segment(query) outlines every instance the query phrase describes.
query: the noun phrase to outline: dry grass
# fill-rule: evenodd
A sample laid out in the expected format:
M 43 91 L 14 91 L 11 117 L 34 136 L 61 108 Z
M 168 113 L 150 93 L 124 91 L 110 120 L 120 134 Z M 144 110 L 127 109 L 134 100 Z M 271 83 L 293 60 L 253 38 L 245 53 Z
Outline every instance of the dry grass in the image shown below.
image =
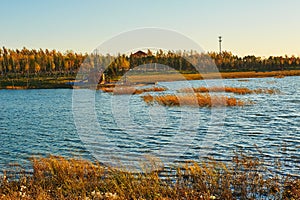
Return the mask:
M 300 70 L 285 70 L 281 71 L 277 71 L 261 72 L 250 71 L 248 72 L 222 72 L 220 73 L 222 78 L 226 79 L 243 78 L 262 78 L 267 77 L 286 76 L 299 76 L 300 74 Z M 217 76 L 213 74 L 208 74 L 203 76 L 205 77 L 203 78 L 207 78 L 209 79 Z
M 273 77 L 275 78 L 282 78 L 286 77 L 282 74 L 275 76 Z
M 170 94 L 157 96 L 153 96 L 149 94 L 142 97 L 145 102 L 149 104 L 155 103 L 155 102 L 161 105 L 166 106 L 186 106 L 184 105 L 191 106 L 209 107 L 216 106 L 242 106 L 250 104 L 250 102 L 244 102 L 233 97 L 227 97 L 222 95 L 220 96 L 212 96 L 208 94 L 194 94 L 178 95 Z
M 108 93 L 112 93 L 114 89 L 115 88 L 109 87 L 103 87 L 99 89 L 102 90 L 104 92 Z
M 184 199 L 188 200 L 199 199 L 207 200 L 212 199 L 300 199 L 300 180 L 287 176 L 281 176 L 274 174 L 270 176 L 266 175 L 268 171 L 263 165 L 263 160 L 257 159 L 240 154 L 233 157 L 232 162 L 225 165 L 224 163 L 211 160 L 200 164 L 192 161 L 169 169 L 164 172 L 164 177 L 161 176 L 160 172 L 155 171 L 147 173 L 133 173 L 124 172 L 110 168 L 105 168 L 97 164 L 82 160 L 68 159 L 61 157 L 38 158 L 33 160 L 33 167 L 34 171 L 32 175 L 25 174 L 16 180 L 10 178 L 5 175 L 0 178 L 0 198 L 5 200 L 28 199 L 52 200 L 57 199 L 84 199 L 86 200 L 93 199 L 162 199 L 169 200 Z
M 118 86 L 113 88 L 111 87 L 106 88 L 106 87 L 101 88 L 101 89 L 103 92 L 112 93 L 115 95 L 128 95 L 134 94 L 132 95 L 139 94 L 147 92 L 159 92 L 166 91 L 166 88 L 158 87 L 145 88 L 141 89 L 137 89 L 133 87 L 129 86 L 124 86 L 120 87 Z
M 277 89 L 272 89 L 258 88 L 260 89 L 256 89 L 252 90 L 252 94 L 280 94 L 281 92 Z
M 202 93 L 215 92 L 222 92 L 240 94 L 240 95 L 247 94 L 274 94 L 281 93 L 277 90 L 271 89 L 265 89 L 261 88 L 252 90 L 248 88 L 229 87 L 209 87 L 211 88 L 203 87 L 200 87 L 196 88 L 183 88 L 177 91 L 179 92 L 183 92 L 187 93 L 194 92 Z
M 6 86 L 5 89 L 16 90 L 20 90 L 27 89 L 27 87 L 25 86 Z
M 259 72 L 252 71 L 246 72 L 222 72 L 218 73 L 186 74 L 176 74 L 178 73 L 170 74 L 166 73 L 164 74 L 147 74 L 147 73 L 136 75 L 131 75 L 130 78 L 130 82 L 132 83 L 136 83 L 140 82 L 147 83 L 171 81 L 195 80 L 210 79 L 218 79 L 222 78 L 225 79 L 246 78 L 262 78 L 266 77 L 287 76 L 300 76 L 300 70 L 283 70 L 285 71 L 281 71 Z
M 166 88 L 158 87 L 152 87 L 154 88 L 149 88 L 139 89 L 142 90 L 144 92 L 157 92 L 166 91 Z
M 247 79 L 240 79 L 236 81 L 243 82 L 249 82 L 251 80 Z

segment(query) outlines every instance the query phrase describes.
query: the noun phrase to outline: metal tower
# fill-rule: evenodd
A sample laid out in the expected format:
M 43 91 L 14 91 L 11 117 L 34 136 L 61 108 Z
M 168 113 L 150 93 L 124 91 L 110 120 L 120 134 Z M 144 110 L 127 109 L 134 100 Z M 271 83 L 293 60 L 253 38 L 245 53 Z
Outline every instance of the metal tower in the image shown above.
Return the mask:
M 219 49 L 220 55 L 222 51 L 221 48 L 222 36 L 217 37 L 219 38 Z

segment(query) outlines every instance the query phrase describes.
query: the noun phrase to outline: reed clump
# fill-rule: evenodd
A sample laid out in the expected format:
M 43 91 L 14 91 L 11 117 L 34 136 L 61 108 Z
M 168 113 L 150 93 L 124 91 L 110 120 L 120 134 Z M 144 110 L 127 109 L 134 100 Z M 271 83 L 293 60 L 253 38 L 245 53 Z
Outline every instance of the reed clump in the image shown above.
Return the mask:
M 282 74 L 280 74 L 276 76 L 273 77 L 276 78 L 284 78 L 286 76 Z
M 276 94 L 280 91 L 273 89 L 260 88 L 251 90 L 251 89 L 243 87 L 229 87 L 225 86 L 227 87 L 206 87 L 188 88 L 183 88 L 179 90 L 178 91 L 178 92 L 187 93 L 195 92 L 196 93 L 204 93 L 215 92 L 219 92 L 232 93 L 241 95 L 250 94 Z
M 177 95 L 173 94 L 169 94 L 157 96 L 153 96 L 149 94 L 146 95 L 142 97 L 144 101 L 148 104 L 158 103 L 159 105 L 168 106 L 194 106 L 205 107 L 224 106 L 242 106 L 250 104 L 252 102 L 247 102 L 237 99 L 233 97 L 229 97 L 222 95 L 216 95 L 212 96 L 208 94 L 203 94 L 195 93 L 197 94 L 191 93 L 193 94 Z
M 87 200 L 94 199 L 161 199 L 169 200 L 184 199 L 190 200 L 199 199 L 203 200 L 216 199 L 300 199 L 300 179 L 289 176 L 279 175 L 273 173 L 264 167 L 263 160 L 239 154 L 232 158 L 232 162 L 226 163 L 215 161 L 211 159 L 201 163 L 191 161 L 171 167 L 164 171 L 163 176 L 160 171 L 152 171 L 137 173 L 124 172 L 110 167 L 104 167 L 99 164 L 87 161 L 51 156 L 47 158 L 37 158 L 33 160 L 33 174 L 24 174 L 17 179 L 13 179 L 5 174 L 0 178 L 0 199 L 7 200 L 25 199 L 29 200 L 34 199 L 48 200 L 61 199 L 83 199 Z
M 106 88 L 106 87 L 101 88 L 102 91 L 107 93 L 111 93 L 115 95 L 132 95 L 141 94 L 147 92 L 159 92 L 166 91 L 166 88 L 160 87 L 155 87 L 147 88 L 137 89 L 133 87 L 129 86 L 125 86 L 123 87 L 110 87 Z

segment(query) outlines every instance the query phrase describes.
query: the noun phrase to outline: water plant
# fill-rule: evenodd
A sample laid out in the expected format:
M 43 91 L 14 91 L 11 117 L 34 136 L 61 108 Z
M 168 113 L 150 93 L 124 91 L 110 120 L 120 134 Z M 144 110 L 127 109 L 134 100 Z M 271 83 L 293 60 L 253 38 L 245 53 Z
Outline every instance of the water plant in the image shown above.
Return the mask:
M 149 94 L 145 95 L 142 97 L 144 101 L 148 104 L 158 103 L 159 104 L 165 106 L 186 106 L 184 105 L 191 106 L 207 107 L 218 106 L 242 106 L 250 104 L 252 102 L 246 102 L 241 100 L 234 97 L 229 97 L 222 95 L 216 95 L 202 94 L 196 93 L 198 94 L 191 93 L 190 94 L 180 95 L 170 94 L 155 96 L 153 96 Z
M 188 88 L 183 88 L 178 90 L 178 92 L 187 93 L 195 92 L 198 93 L 205 93 L 216 92 L 220 92 L 233 93 L 241 95 L 248 94 L 276 94 L 280 91 L 273 89 L 260 88 L 251 90 L 251 89 L 243 87 L 230 87 L 226 86 L 224 87 L 206 87 Z
M 159 92 L 166 91 L 166 88 L 160 87 L 156 87 L 144 88 L 138 89 L 134 87 L 130 86 L 117 86 L 115 87 L 105 87 L 101 88 L 102 91 L 107 93 L 111 93 L 115 95 L 131 95 L 139 94 L 147 92 Z

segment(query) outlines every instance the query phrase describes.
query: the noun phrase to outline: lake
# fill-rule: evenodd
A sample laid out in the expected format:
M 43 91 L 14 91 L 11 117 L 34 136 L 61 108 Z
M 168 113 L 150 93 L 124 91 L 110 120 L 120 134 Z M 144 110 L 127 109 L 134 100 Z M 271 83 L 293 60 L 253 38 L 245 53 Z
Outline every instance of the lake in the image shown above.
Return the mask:
M 254 101 L 253 105 L 241 107 L 214 108 L 164 107 L 156 105 L 148 106 L 140 97 L 145 94 L 135 95 L 113 95 L 99 91 L 62 89 L 37 90 L 0 90 L 0 143 L 0 168 L 8 169 L 11 163 L 19 163 L 30 171 L 30 158 L 34 156 L 63 155 L 62 156 L 93 160 L 97 159 L 104 164 L 128 166 L 134 168 L 148 156 L 162 160 L 165 164 L 190 160 L 200 161 L 209 157 L 226 162 L 231 160 L 236 151 L 242 151 L 247 154 L 264 158 L 266 166 L 281 173 L 300 174 L 300 77 L 295 76 L 280 79 L 270 78 L 236 79 L 229 79 L 223 80 L 223 85 L 237 87 L 246 87 L 251 89 L 262 88 L 280 89 L 281 94 L 253 94 L 243 95 L 227 94 L 241 99 Z M 158 82 L 158 85 L 168 88 L 164 93 L 174 93 L 178 89 L 188 86 L 206 86 L 210 81 L 199 80 L 199 81 Z M 280 169 L 272 166 L 275 159 L 281 162 Z

